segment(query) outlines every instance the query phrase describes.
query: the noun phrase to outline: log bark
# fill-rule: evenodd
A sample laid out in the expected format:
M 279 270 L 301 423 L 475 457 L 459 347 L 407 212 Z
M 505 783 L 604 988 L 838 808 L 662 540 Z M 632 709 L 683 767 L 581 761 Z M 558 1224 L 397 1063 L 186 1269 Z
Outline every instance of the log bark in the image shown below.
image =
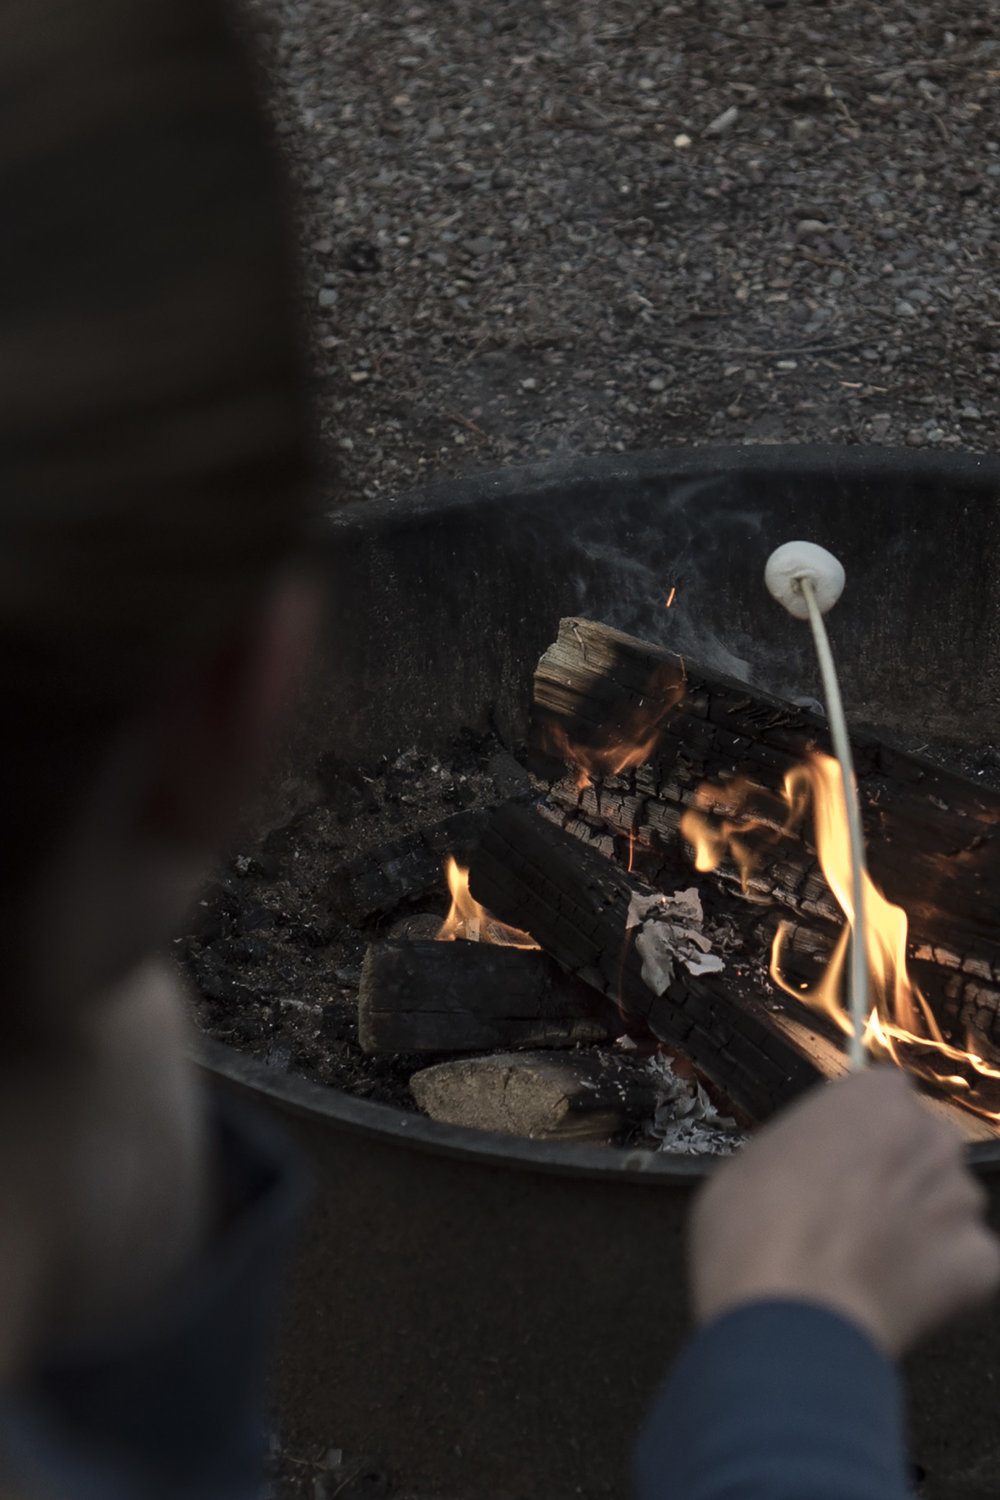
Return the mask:
M 586 1051 L 571 1054 L 511 1053 L 450 1061 L 417 1072 L 410 1080 L 410 1089 L 419 1107 L 433 1119 L 463 1126 L 539 1139 L 552 1139 L 594 1144 L 613 1144 L 642 1122 L 651 1122 L 659 1096 L 648 1069 L 625 1057 L 606 1051 Z
M 470 942 L 388 941 L 370 945 L 363 965 L 359 999 L 359 1040 L 365 1053 L 448 1053 L 502 1047 L 562 1046 L 604 1040 L 614 1033 L 615 1013 L 600 994 L 568 976 L 543 952 Z
M 626 926 L 633 895 L 654 893 L 533 811 L 509 805 L 494 811 L 471 862 L 471 893 L 501 919 L 530 932 L 561 967 L 610 998 L 632 1022 L 643 1022 L 653 1035 L 684 1054 L 751 1119 L 762 1120 L 823 1076 L 812 1061 L 758 1017 L 739 995 L 734 974 L 695 976 L 678 963 L 672 980 L 663 994 L 656 994 L 642 977 L 643 961 Z
M 533 768 L 556 779 L 550 796 L 574 831 L 593 829 L 616 842 L 615 849 L 645 878 L 659 886 L 663 861 L 680 844 L 679 821 L 701 784 L 739 775 L 775 797 L 786 771 L 802 760 L 812 746 L 831 751 L 824 719 L 686 661 L 683 665 L 684 693 L 679 697 L 680 660 L 663 650 L 591 621 L 562 620 L 557 641 L 541 659 L 536 673 L 531 738 Z M 1000 798 L 999 794 L 888 746 L 869 733 L 852 735 L 871 875 L 888 899 L 908 911 L 912 949 L 943 1020 L 962 1041 L 967 1025 L 987 1044 L 1000 1048 Z M 749 879 L 746 898 L 779 907 L 828 938 L 842 919 L 809 842 L 778 837 L 765 862 Z M 579 746 L 582 761 L 626 731 L 641 731 L 643 714 L 657 727 L 648 757 L 638 766 L 600 771 L 580 787 L 577 776 L 565 774 L 566 747 Z M 741 879 L 733 864 L 723 863 L 717 876 L 736 891 Z

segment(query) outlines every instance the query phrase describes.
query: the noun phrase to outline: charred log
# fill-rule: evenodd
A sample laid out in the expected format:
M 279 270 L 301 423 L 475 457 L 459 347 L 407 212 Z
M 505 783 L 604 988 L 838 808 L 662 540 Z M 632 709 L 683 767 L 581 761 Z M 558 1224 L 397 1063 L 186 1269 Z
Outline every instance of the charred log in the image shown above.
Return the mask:
M 442 860 L 446 853 L 460 858 L 473 846 L 488 816 L 488 809 L 458 812 L 429 828 L 382 845 L 347 862 L 338 869 L 332 878 L 327 892 L 332 911 L 341 919 L 357 926 L 392 913 L 402 906 L 420 900 L 441 884 Z
M 682 1052 L 751 1119 L 764 1119 L 822 1076 L 814 1063 L 754 1013 L 754 1007 L 737 994 L 731 977 L 691 974 L 679 961 L 666 988 L 658 995 L 643 977 L 644 963 L 627 925 L 633 896 L 655 894 L 572 837 L 526 809 L 510 806 L 494 810 L 472 862 L 470 887 L 474 896 L 503 920 L 528 931 L 562 967 L 612 1000 L 631 1021 L 643 1021 L 655 1037 Z
M 363 966 L 359 998 L 359 1039 L 364 1052 L 450 1053 L 500 1047 L 563 1046 L 606 1039 L 615 1032 L 613 1008 L 590 987 L 568 977 L 544 952 L 467 942 L 386 942 L 371 944 Z

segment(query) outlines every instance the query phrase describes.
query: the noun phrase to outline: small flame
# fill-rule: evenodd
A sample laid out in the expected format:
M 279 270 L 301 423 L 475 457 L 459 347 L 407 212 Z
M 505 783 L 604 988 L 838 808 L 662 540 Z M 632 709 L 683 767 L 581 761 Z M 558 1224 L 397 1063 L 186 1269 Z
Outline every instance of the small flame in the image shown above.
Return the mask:
M 588 744 L 571 739 L 562 723 L 552 718 L 545 724 L 544 735 L 547 750 L 564 761 L 575 772 L 577 789 L 582 790 L 602 778 L 616 775 L 642 765 L 652 757 L 662 737 L 669 715 L 684 697 L 686 681 L 682 660 L 678 665 L 664 663 L 652 672 L 645 691 L 636 704 L 615 723 L 603 724 Z
M 494 917 L 471 896 L 469 885 L 469 869 L 460 867 L 453 857 L 449 856 L 444 863 L 452 903 L 449 913 L 436 935 L 438 941 L 453 941 L 460 938 L 477 942 L 528 949 L 538 949 L 540 945 L 527 933 L 506 924 Z
M 727 855 L 732 858 L 740 872 L 742 889 L 746 894 L 751 876 L 759 866 L 768 848 L 774 846 L 800 822 L 805 809 L 797 788 L 792 801 L 778 799 L 745 777 L 735 777 L 731 781 L 717 785 L 705 783 L 694 794 L 694 806 L 684 811 L 679 826 L 682 834 L 694 847 L 696 869 L 704 873 L 714 871 Z
M 721 787 L 700 787 L 696 801 L 718 817 L 714 824 L 698 809 L 689 809 L 680 823 L 682 832 L 694 846 L 696 867 L 703 871 L 714 870 L 728 853 L 739 867 L 744 888 L 767 848 L 797 829 L 811 805 L 819 860 L 829 888 L 847 919 L 825 973 L 813 989 L 795 987 L 783 977 L 781 960 L 790 923 L 781 923 L 772 946 L 770 974 L 780 989 L 831 1017 L 844 1034 L 853 1033 L 844 998 L 846 964 L 854 915 L 851 888 L 851 859 L 843 783 L 837 761 L 816 751 L 784 777 L 783 821 L 775 799 L 748 781 L 736 780 Z M 894 1062 L 922 1079 L 956 1094 L 956 1102 L 994 1122 L 1000 1122 L 1000 1111 L 989 1109 L 977 1095 L 984 1085 L 994 1095 L 1000 1071 L 975 1052 L 948 1044 L 926 999 L 907 973 L 908 919 L 903 909 L 889 902 L 865 874 L 865 921 L 868 964 L 874 1004 L 864 1030 L 864 1045 L 875 1059 Z

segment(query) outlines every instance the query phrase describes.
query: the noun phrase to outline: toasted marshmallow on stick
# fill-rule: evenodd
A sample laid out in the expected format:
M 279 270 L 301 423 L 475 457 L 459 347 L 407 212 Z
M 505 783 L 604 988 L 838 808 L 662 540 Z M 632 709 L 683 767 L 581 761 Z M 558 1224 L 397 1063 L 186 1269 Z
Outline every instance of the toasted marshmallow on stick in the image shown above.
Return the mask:
M 768 559 L 765 571 L 765 582 L 770 594 L 796 618 L 804 620 L 809 618 L 809 608 L 801 582 L 809 578 L 821 614 L 827 613 L 841 596 L 845 582 L 845 571 L 839 560 L 824 548 L 806 541 L 792 541 L 777 548 Z
M 851 750 L 833 656 L 822 616 L 838 601 L 845 585 L 845 570 L 837 558 L 821 546 L 805 541 L 793 541 L 780 546 L 770 556 L 765 567 L 765 582 L 770 594 L 796 618 L 809 621 L 817 652 L 834 750 L 840 765 L 851 855 L 853 920 L 851 934 L 851 960 L 849 984 L 849 1007 L 852 1025 L 849 1047 L 850 1066 L 854 1071 L 865 1065 L 864 1035 L 868 1011 L 868 967 L 865 914 L 865 887 L 866 873 L 862 826 L 854 777 Z

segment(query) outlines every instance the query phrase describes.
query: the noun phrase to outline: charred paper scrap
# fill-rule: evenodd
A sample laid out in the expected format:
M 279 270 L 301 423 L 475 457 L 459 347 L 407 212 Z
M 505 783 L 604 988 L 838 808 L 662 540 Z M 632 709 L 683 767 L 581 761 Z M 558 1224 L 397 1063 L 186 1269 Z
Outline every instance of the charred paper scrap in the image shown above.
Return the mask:
M 703 930 L 703 911 L 697 888 L 691 887 L 670 895 L 654 893 L 648 895 L 634 894 L 631 900 L 626 923 L 627 932 L 637 928 L 636 948 L 643 960 L 641 975 L 644 982 L 659 996 L 665 992 L 674 978 L 676 962 L 681 962 L 690 974 L 699 975 L 720 971 L 724 967 L 722 959 L 711 951 L 711 944 Z
M 721 1114 L 712 1103 L 701 1084 L 695 1079 L 681 1078 L 675 1073 L 670 1059 L 662 1054 L 649 1060 L 648 1066 L 655 1076 L 658 1100 L 650 1133 L 660 1151 L 688 1154 L 731 1154 L 746 1142 L 747 1134 L 732 1118 Z

